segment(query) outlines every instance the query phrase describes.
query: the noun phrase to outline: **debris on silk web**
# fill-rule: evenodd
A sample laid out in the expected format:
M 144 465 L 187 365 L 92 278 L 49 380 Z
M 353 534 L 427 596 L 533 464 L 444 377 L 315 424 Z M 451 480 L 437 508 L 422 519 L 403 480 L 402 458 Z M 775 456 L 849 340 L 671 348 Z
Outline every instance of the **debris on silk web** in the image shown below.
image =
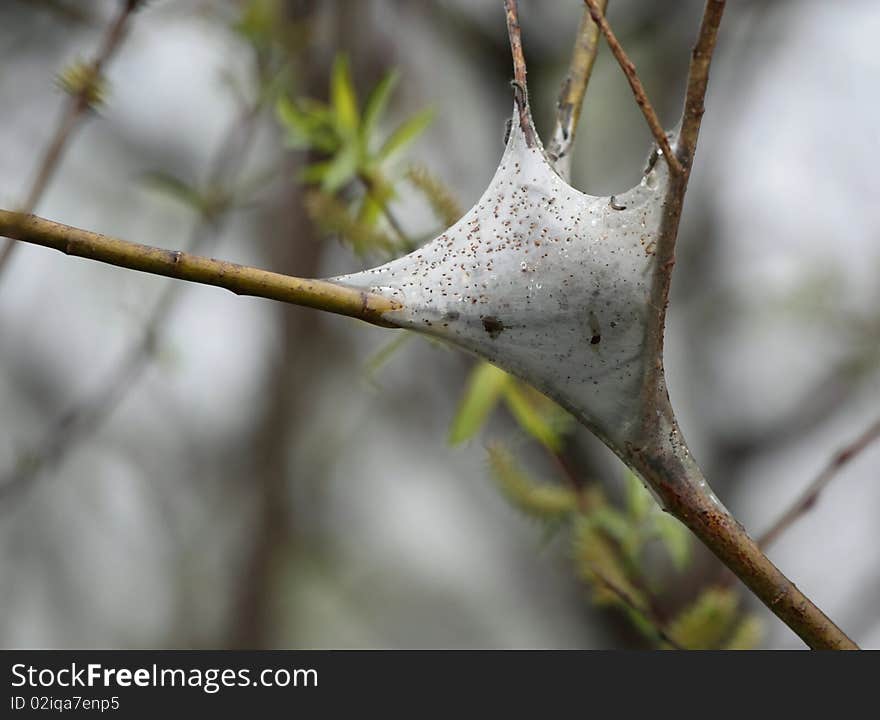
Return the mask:
M 443 339 L 488 360 L 536 387 L 575 415 L 611 446 L 622 447 L 638 420 L 641 407 L 644 346 L 656 244 L 662 218 L 668 180 L 667 165 L 654 156 L 640 185 L 610 197 L 591 197 L 571 187 L 555 172 L 539 143 L 530 148 L 515 111 L 507 146 L 493 179 L 477 204 L 447 231 L 414 252 L 379 267 L 337 278 L 333 282 L 370 290 L 403 303 L 403 308 L 384 317 L 396 325 Z

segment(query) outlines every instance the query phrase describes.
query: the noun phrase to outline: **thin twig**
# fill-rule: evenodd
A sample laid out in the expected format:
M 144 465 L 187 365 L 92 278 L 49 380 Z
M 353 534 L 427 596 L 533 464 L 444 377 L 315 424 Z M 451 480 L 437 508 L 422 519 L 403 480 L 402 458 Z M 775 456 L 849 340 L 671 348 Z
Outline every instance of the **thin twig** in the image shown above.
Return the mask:
M 844 466 L 872 444 L 880 439 L 880 419 L 873 424 L 854 441 L 837 452 L 828 464 L 807 487 L 802 494 L 757 540 L 759 546 L 765 549 L 774 542 L 790 527 L 814 507 L 823 491 L 837 475 Z
M 598 51 L 599 28 L 592 19 L 589 8 L 585 8 L 578 31 L 567 74 L 561 88 L 557 106 L 555 125 L 552 137 L 547 149 L 547 154 L 563 177 L 570 176 L 573 147 L 586 91 Z M 598 4 L 603 13 L 606 11 L 608 0 L 599 0 Z
M 673 152 L 666 134 L 637 74 L 635 66 L 629 58 L 610 27 L 599 4 L 599 0 L 584 0 L 593 20 L 597 24 L 625 75 L 633 92 L 635 99 L 641 110 L 656 142 L 663 154 L 672 172 L 678 175 L 682 174 L 684 169 L 678 158 Z
M 383 314 L 400 309 L 399 303 L 379 295 L 323 280 L 299 278 L 174 250 L 169 250 L 135 243 L 66 225 L 35 216 L 0 209 L 0 235 L 58 250 L 66 254 L 143 272 L 225 288 L 237 294 L 266 298 L 354 317 L 376 325 L 390 326 Z
M 90 81 L 85 83 L 80 91 L 68 98 L 59 123 L 49 143 L 41 160 L 21 211 L 27 214 L 34 211 L 59 165 L 65 150 L 75 130 L 91 106 L 90 92 L 92 84 L 100 81 L 102 70 L 119 47 L 124 37 L 128 20 L 139 4 L 141 0 L 124 0 L 118 13 L 108 26 L 97 54 L 89 67 Z M 0 251 L 0 278 L 16 245 L 13 239 L 6 239 Z
M 689 70 L 682 126 L 677 147 L 678 157 L 688 169 L 692 164 L 702 119 L 705 110 L 704 103 L 708 85 L 710 67 L 717 40 L 718 31 L 725 7 L 725 0 L 707 0 L 702 19 L 697 42 L 693 50 Z
M 523 50 L 519 20 L 517 0 L 505 0 L 505 8 L 507 27 L 511 49 L 514 71 L 515 100 L 520 120 L 520 125 L 528 147 L 534 147 L 537 143 L 529 112 L 527 93 L 526 66 Z

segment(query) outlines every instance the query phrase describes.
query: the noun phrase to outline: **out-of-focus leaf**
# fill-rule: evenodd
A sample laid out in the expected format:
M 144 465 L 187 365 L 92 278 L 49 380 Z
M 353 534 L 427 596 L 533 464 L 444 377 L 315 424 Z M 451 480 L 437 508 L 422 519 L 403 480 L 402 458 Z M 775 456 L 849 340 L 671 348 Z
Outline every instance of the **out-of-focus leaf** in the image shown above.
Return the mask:
M 198 190 L 179 178 L 169 173 L 158 171 L 151 171 L 142 174 L 139 179 L 142 185 L 152 190 L 156 191 L 201 213 L 206 204 L 206 200 Z
M 617 592 L 609 587 L 609 583 L 638 607 L 644 607 L 645 601 L 643 595 L 630 580 L 623 563 L 614 546 L 594 523 L 580 520 L 576 525 L 573 538 L 575 563 L 581 576 L 593 585 L 594 601 L 598 604 L 616 604 L 626 606 Z
M 377 155 L 379 161 L 387 160 L 413 142 L 432 122 L 434 115 L 433 110 L 427 109 L 416 114 L 402 123 L 383 144 Z
M 345 135 L 351 135 L 359 126 L 359 117 L 356 96 L 350 73 L 348 60 L 346 56 L 338 55 L 334 62 L 331 80 L 331 99 L 338 129 Z
M 630 522 L 626 516 L 611 506 L 606 505 L 594 509 L 586 516 L 586 520 L 602 531 L 608 536 L 614 540 L 622 544 L 626 542 L 633 532 L 633 528 Z
M 639 522 L 643 521 L 648 515 L 655 503 L 650 494 L 644 486 L 641 480 L 632 472 L 628 470 L 626 472 L 626 498 L 627 510 L 634 521 Z
M 663 544 L 671 559 L 675 568 L 679 571 L 686 569 L 691 555 L 691 542 L 690 531 L 680 522 L 672 516 L 658 510 L 654 517 L 654 532 Z
M 399 73 L 395 70 L 386 74 L 380 82 L 374 87 L 366 101 L 361 128 L 362 140 L 366 148 L 378 128 L 379 119 L 385 112 L 391 95 L 399 80 Z
M 358 148 L 353 142 L 349 142 L 334 156 L 326 170 L 321 181 L 322 188 L 325 192 L 334 193 L 353 179 L 356 175 L 358 167 Z
M 577 498 L 572 490 L 559 486 L 536 482 L 518 465 L 512 455 L 499 444 L 493 444 L 487 449 L 492 478 L 509 502 L 527 514 L 543 520 L 558 520 L 570 516 L 577 508 Z
M 504 399 L 512 414 L 524 431 L 554 452 L 559 452 L 563 443 L 563 434 L 567 428 L 570 416 L 550 400 L 531 388 L 512 379 L 504 389 Z
M 321 184 L 332 165 L 332 161 L 328 160 L 324 161 L 314 162 L 303 168 L 299 174 L 302 181 L 307 184 Z
M 471 438 L 480 430 L 498 401 L 509 377 L 504 371 L 486 362 L 482 362 L 475 367 L 470 376 L 466 390 L 450 429 L 449 438 L 450 444 L 455 445 Z
M 724 649 L 731 650 L 748 650 L 758 648 L 763 638 L 763 625 L 761 619 L 756 616 L 748 616 L 741 620 L 738 624 L 724 645 Z
M 358 215 L 358 221 L 370 227 L 374 226 L 378 220 L 382 212 L 383 208 L 370 194 L 366 194 L 363 199 Z
M 276 113 L 279 120 L 286 131 L 285 144 L 294 149 L 313 149 L 328 153 L 333 153 L 339 148 L 340 142 L 332 126 L 321 113 L 327 110 L 318 104 L 312 109 L 307 109 L 304 101 L 293 102 L 289 98 L 283 97 L 276 102 Z
M 704 591 L 693 604 L 682 611 L 667 627 L 667 634 L 686 649 L 716 649 L 721 647 L 730 632 L 736 617 L 738 599 L 736 594 L 732 589 L 712 587 Z
M 342 240 L 349 244 L 357 254 L 364 255 L 378 251 L 391 251 L 394 246 L 389 237 L 377 229 L 369 227 L 359 222 L 353 217 L 346 204 L 333 195 L 317 191 L 306 193 L 304 205 L 309 216 L 323 232 L 330 234 L 338 234 Z

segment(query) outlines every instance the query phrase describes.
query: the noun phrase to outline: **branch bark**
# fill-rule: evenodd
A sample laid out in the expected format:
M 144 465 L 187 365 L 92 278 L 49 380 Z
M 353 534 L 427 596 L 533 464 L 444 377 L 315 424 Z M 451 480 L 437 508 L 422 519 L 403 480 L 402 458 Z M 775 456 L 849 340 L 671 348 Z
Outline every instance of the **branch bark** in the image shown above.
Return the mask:
M 0 209 L 0 235 L 55 249 L 66 254 L 143 272 L 225 288 L 237 294 L 260 297 L 313 308 L 360 319 L 373 324 L 391 327 L 391 323 L 383 319 L 384 314 L 399 309 L 399 304 L 378 295 L 323 280 L 298 278 L 260 269 L 182 252 L 138 244 L 29 215 Z
M 589 8 L 585 8 L 570 61 L 569 69 L 560 91 L 553 134 L 547 149 L 547 154 L 563 177 L 568 178 L 571 171 L 572 153 L 586 91 L 592 72 L 598 50 L 599 28 L 592 19 Z M 598 5 L 602 12 L 606 11 L 608 0 L 598 0 Z
M 681 172 L 672 174 L 665 205 L 665 212 L 656 251 L 656 268 L 652 282 L 651 302 L 654 312 L 645 337 L 646 362 L 643 394 L 647 400 L 639 432 L 624 459 L 657 493 L 665 509 L 684 523 L 773 612 L 813 649 L 858 649 L 857 645 L 817 607 L 764 555 L 759 546 L 721 504 L 711 491 L 701 470 L 692 457 L 678 426 L 668 395 L 663 366 L 664 330 L 679 224 L 700 128 L 712 57 L 725 4 L 724 0 L 707 0 L 698 37 L 690 62 L 682 128 L 675 155 L 667 155 L 667 160 L 675 159 L 681 166 Z

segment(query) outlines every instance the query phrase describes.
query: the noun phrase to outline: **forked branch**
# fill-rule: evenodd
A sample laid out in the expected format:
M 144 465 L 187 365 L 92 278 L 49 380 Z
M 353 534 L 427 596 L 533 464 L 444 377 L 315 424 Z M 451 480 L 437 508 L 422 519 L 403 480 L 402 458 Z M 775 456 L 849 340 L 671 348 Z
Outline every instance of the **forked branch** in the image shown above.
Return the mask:
M 636 101 L 639 106 L 655 140 L 673 173 L 680 176 L 685 170 L 678 158 L 673 152 L 666 134 L 637 74 L 635 66 L 626 53 L 608 23 L 598 0 L 584 0 L 594 21 L 601 31 L 625 75 L 634 95 Z

